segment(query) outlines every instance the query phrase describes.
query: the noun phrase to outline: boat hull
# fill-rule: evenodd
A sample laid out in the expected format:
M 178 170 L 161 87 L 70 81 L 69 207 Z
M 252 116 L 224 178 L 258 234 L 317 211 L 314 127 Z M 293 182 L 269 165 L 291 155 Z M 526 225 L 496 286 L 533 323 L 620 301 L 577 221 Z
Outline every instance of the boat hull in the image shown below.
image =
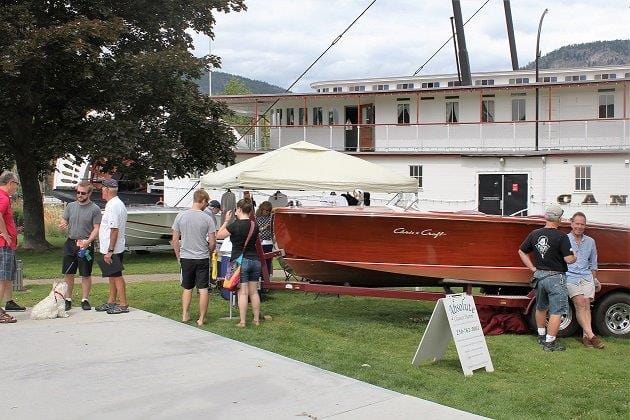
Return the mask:
M 528 286 L 532 274 L 523 265 L 517 253 L 520 244 L 531 231 L 544 225 L 544 219 L 531 217 L 502 217 L 486 215 L 431 212 L 402 212 L 387 208 L 334 207 L 330 208 L 283 208 L 274 210 L 274 231 L 278 247 L 285 251 L 285 261 L 301 276 L 312 280 L 338 284 L 383 287 L 450 284 L 458 282 L 481 285 Z M 596 239 L 599 255 L 599 281 L 630 286 L 630 228 L 612 225 L 589 225 L 586 233 Z M 566 222 L 560 228 L 568 232 L 570 228 Z
M 129 249 L 140 249 L 159 246 L 168 246 L 172 238 L 172 225 L 175 218 L 182 209 L 157 206 L 143 206 L 133 207 L 128 208 L 126 231 L 125 233 L 126 247 Z

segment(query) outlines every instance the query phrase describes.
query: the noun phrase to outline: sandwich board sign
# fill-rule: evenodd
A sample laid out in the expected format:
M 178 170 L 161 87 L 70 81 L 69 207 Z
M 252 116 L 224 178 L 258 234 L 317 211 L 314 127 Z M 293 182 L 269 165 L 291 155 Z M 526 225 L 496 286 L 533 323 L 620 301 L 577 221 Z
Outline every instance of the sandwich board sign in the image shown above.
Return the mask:
M 472 296 L 465 293 L 448 295 L 438 300 L 415 355 L 412 361 L 413 366 L 428 361 L 436 361 L 442 359 L 448 344 L 453 337 L 464 375 L 471 376 L 474 370 L 484 367 L 488 373 L 494 370 L 474 301 Z

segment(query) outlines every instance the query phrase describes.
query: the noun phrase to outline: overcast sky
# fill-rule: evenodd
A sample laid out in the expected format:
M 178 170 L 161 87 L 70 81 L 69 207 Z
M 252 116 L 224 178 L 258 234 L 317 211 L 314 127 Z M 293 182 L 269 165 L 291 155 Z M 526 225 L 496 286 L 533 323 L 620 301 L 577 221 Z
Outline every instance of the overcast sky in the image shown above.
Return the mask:
M 216 14 L 215 38 L 212 44 L 212 53 L 222 58 L 222 71 L 268 82 L 286 88 L 302 73 L 359 14 L 372 0 L 246 0 L 248 11 L 238 13 Z M 310 83 L 323 80 L 411 75 L 451 36 L 452 1 L 446 0 L 378 0 L 367 12 L 321 60 L 311 69 L 292 91 L 297 92 L 310 91 Z M 630 0 L 587 1 L 575 0 L 512 0 L 511 5 L 519 63 L 523 66 L 534 59 L 538 22 L 545 8 L 550 9 L 543 22 L 541 38 L 541 54 L 546 53 L 565 45 L 584 42 L 630 38 Z M 492 0 L 465 26 L 465 34 L 472 72 L 512 69 L 502 0 Z M 426 65 L 421 74 L 456 73 L 453 45 L 449 44 Z M 465 22 L 486 0 L 462 0 L 462 14 Z M 208 37 L 195 35 L 195 55 L 201 56 L 208 53 Z

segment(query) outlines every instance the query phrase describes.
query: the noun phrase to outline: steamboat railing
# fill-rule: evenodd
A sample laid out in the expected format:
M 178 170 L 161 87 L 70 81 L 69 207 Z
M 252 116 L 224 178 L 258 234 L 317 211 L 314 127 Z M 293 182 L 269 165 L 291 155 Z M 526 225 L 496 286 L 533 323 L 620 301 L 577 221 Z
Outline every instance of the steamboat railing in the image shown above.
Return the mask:
M 530 121 L 516 122 L 470 123 L 370 124 L 282 125 L 236 126 L 237 132 L 246 133 L 239 142 L 238 148 L 256 151 L 274 150 L 288 144 L 303 140 L 335 150 L 351 152 L 454 152 L 477 153 L 512 151 L 535 151 L 535 121 Z M 539 121 L 539 151 L 571 151 L 630 150 L 630 119 L 613 119 Z

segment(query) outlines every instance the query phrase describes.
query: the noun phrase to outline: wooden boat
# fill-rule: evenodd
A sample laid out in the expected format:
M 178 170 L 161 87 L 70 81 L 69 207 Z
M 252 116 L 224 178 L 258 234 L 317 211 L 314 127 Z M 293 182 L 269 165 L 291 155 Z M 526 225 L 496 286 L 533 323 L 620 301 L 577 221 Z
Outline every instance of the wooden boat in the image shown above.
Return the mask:
M 286 253 L 284 260 L 298 275 L 311 280 L 328 283 L 375 287 L 418 286 L 465 283 L 475 285 L 528 286 L 532 273 L 521 263 L 517 251 L 524 238 L 533 230 L 545 224 L 541 217 L 507 217 L 479 214 L 404 211 L 387 207 L 274 208 L 274 231 L 278 247 Z M 589 224 L 586 233 L 597 242 L 599 266 L 598 277 L 601 282 L 616 283 L 630 288 L 630 227 L 616 225 Z M 570 229 L 569 223 L 564 222 L 560 228 L 567 233 Z

